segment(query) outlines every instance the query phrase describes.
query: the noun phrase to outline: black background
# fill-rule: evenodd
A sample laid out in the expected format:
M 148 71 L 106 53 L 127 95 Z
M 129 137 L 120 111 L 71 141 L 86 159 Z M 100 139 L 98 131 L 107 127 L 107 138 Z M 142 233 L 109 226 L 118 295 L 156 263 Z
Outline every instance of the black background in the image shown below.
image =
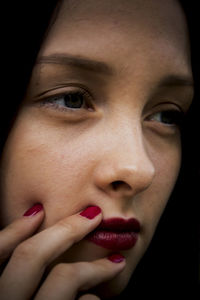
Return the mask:
M 199 66 L 200 47 L 199 46 L 199 24 L 198 1 L 183 1 L 188 18 L 192 47 L 192 56 L 196 87 L 195 104 L 188 119 L 192 125 L 186 126 L 183 141 L 185 149 L 183 156 L 184 161 L 183 172 L 184 176 L 181 176 L 177 184 L 177 191 L 173 195 L 163 215 L 151 244 L 148 250 L 139 264 L 130 282 L 126 291 L 121 295 L 119 299 L 142 299 L 149 297 L 160 299 L 167 297 L 180 299 L 183 297 L 189 299 L 200 299 L 196 292 L 199 288 L 199 238 L 200 234 L 199 227 L 200 212 L 199 207 L 199 152 L 199 148 L 198 141 L 200 136 L 199 131 L 199 89 L 200 85 Z M 7 135 L 7 129 L 10 123 L 6 121 L 13 116 L 17 108 L 17 104 L 23 97 L 31 72 L 49 16 L 56 1 L 32 0 L 25 1 L 8 1 L 5 3 L 1 2 L 2 27 L 1 42 L 1 92 L 0 125 L 1 143 L 1 148 Z M 2 101 L 9 98 L 14 100 L 12 106 L 6 101 Z

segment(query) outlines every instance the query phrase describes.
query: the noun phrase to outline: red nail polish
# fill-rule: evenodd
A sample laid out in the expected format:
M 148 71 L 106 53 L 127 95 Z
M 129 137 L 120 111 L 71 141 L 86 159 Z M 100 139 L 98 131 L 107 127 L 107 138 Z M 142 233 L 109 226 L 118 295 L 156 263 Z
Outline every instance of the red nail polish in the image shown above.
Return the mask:
M 23 216 L 32 216 L 36 215 L 39 211 L 43 210 L 43 208 L 42 204 L 38 203 L 36 204 L 26 211 Z
M 119 263 L 125 260 L 125 257 L 123 255 L 119 254 L 113 254 L 109 256 L 108 255 L 108 259 L 112 262 L 115 263 Z
M 96 217 L 97 215 L 101 213 L 101 209 L 97 206 L 90 206 L 88 207 L 83 211 L 80 213 L 80 215 L 85 217 L 89 219 L 92 219 Z

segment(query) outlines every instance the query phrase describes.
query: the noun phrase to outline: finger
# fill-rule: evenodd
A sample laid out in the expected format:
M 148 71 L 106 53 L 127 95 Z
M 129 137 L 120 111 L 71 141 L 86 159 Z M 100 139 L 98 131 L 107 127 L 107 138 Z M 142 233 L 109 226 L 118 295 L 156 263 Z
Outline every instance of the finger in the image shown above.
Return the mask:
M 85 294 L 87 295 L 84 295 L 78 298 L 78 300 L 102 300 L 100 298 L 95 295 L 89 294 Z
M 9 257 L 13 251 L 17 246 L 19 244 L 23 241 L 29 237 L 34 233 L 41 223 L 44 217 L 44 213 L 43 208 L 41 204 L 36 204 L 30 209 L 20 218 L 15 221 L 3 229 L 0 233 L 0 263 L 1 263 Z
M 1 286 L 0 290 L 2 295 L 6 295 L 5 299 L 12 298 L 12 297 L 16 300 L 29 299 L 35 291 L 41 279 L 46 267 L 55 259 L 75 243 L 82 239 L 100 223 L 102 217 L 100 208 L 96 207 L 90 207 L 80 214 L 77 214 L 63 219 L 51 227 L 46 229 L 23 242 L 16 248 L 1 278 L 0 282 Z M 92 212 L 94 217 L 92 220 Z M 13 289 L 9 289 L 11 285 Z
M 69 264 L 60 264 L 56 265 L 49 275 L 47 279 L 39 291 L 35 299 L 36 300 L 41 300 L 45 299 L 52 300 L 70 300 L 75 299 L 78 291 L 86 291 L 105 281 L 110 280 L 118 274 L 124 269 L 125 265 L 125 261 L 124 257 L 117 263 L 112 262 L 107 258 L 97 260 L 93 262 L 84 262 Z

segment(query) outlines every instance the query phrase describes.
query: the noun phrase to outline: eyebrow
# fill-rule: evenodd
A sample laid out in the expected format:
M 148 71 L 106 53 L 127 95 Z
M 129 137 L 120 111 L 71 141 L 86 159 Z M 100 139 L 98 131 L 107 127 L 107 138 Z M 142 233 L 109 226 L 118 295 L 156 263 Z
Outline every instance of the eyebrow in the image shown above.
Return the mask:
M 85 70 L 108 75 L 113 75 L 114 73 L 114 69 L 113 71 L 112 67 L 101 61 L 93 60 L 83 57 L 74 55 L 64 54 L 50 54 L 52 55 L 45 56 L 41 56 L 37 59 L 36 63 L 39 64 L 44 64 L 42 63 L 49 64 L 58 64 L 70 66 L 74 67 L 78 67 L 79 69 L 83 69 Z
M 90 59 L 88 58 L 83 57 L 79 55 L 73 55 L 64 53 L 55 53 L 45 56 L 41 56 L 37 59 L 36 63 L 39 64 L 57 64 L 75 67 L 89 71 L 97 73 L 100 73 L 108 75 L 112 75 L 115 73 L 113 68 L 104 62 Z M 194 83 L 192 77 L 183 75 L 177 75 L 171 74 L 166 77 L 159 82 L 158 86 L 162 87 L 179 86 L 189 86 L 193 87 Z
M 194 82 L 192 77 L 184 75 L 175 75 L 171 74 L 173 75 L 169 75 L 160 81 L 159 84 L 160 87 L 181 86 L 187 86 L 192 87 L 194 86 Z

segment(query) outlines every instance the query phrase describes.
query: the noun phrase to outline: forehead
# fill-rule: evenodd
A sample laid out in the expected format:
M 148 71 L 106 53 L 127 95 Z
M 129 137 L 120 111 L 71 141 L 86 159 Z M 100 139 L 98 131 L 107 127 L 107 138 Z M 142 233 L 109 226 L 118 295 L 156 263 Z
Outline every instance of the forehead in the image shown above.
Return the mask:
M 92 26 L 93 30 L 102 29 L 102 31 L 109 28 L 115 31 L 123 32 L 125 35 L 125 29 L 132 29 L 133 34 L 140 30 L 148 31 L 155 35 L 167 35 L 172 38 L 178 35 L 180 38 L 184 36 L 186 30 L 186 22 L 184 14 L 180 4 L 178 0 L 63 0 L 56 18 L 54 29 L 62 29 L 69 30 L 73 27 L 88 26 L 86 27 Z
M 163 63 L 174 59 L 177 64 L 185 64 L 187 68 L 190 64 L 190 50 L 186 19 L 178 0 L 94 0 L 64 0 L 60 7 L 54 23 L 48 34 L 42 49 L 42 55 L 68 52 L 73 55 L 86 55 L 90 58 L 107 61 L 116 63 L 116 58 L 124 64 L 126 58 L 134 64 L 138 62 L 141 66 L 142 61 L 146 64 L 146 59 L 163 59 Z

